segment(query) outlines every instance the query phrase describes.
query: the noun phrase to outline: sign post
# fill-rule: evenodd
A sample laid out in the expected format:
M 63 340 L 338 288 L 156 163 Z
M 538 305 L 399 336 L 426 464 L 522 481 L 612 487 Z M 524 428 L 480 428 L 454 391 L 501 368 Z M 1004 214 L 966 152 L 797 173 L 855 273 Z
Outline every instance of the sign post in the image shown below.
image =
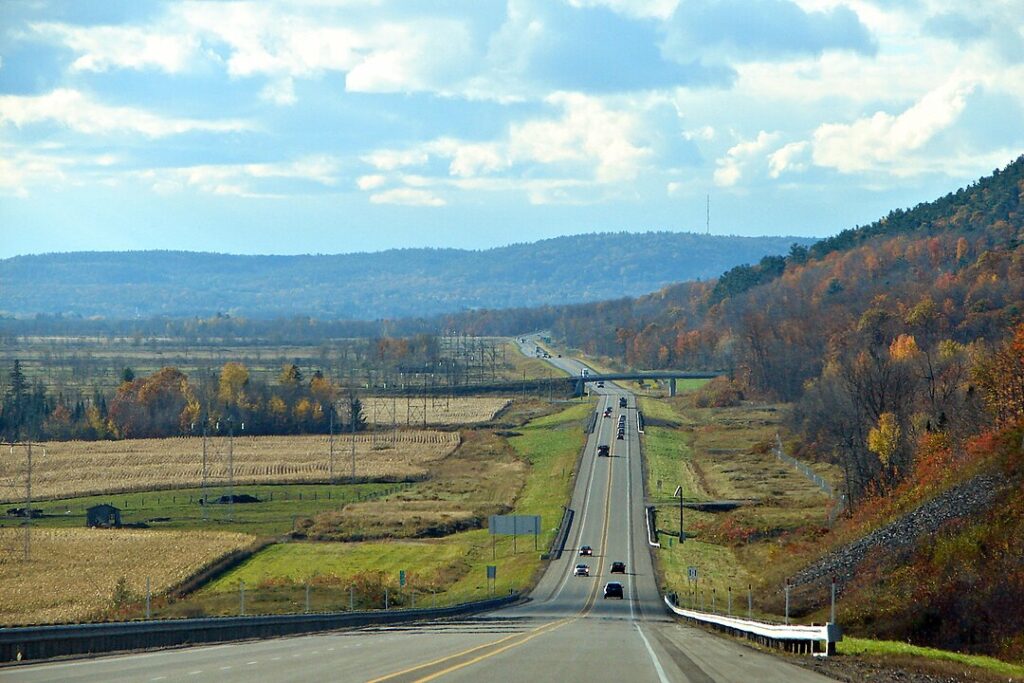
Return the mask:
M 496 588 L 496 572 L 497 568 L 496 565 L 488 565 L 486 568 L 487 575 L 487 579 L 489 584 L 489 591 L 492 596 Z

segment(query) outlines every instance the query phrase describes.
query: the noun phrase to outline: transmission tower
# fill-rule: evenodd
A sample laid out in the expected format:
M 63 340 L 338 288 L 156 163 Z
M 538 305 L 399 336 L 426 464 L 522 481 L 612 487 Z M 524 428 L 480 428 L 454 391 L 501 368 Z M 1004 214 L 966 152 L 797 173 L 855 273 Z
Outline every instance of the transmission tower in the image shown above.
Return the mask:
M 8 500 L 24 502 L 23 517 L 23 539 L 19 549 L 16 538 L 13 534 L 9 543 L 5 540 L 4 547 L 0 551 L 0 563 L 15 559 L 19 554 L 24 562 L 31 560 L 31 535 L 33 510 L 32 505 L 32 485 L 33 447 L 42 450 L 43 456 L 46 455 L 45 447 L 41 444 L 30 442 L 5 442 L 0 444 L 9 448 L 9 458 L 0 469 L 0 489 L 4 489 L 3 498 Z M 18 449 L 24 453 L 24 460 L 19 461 L 17 455 Z

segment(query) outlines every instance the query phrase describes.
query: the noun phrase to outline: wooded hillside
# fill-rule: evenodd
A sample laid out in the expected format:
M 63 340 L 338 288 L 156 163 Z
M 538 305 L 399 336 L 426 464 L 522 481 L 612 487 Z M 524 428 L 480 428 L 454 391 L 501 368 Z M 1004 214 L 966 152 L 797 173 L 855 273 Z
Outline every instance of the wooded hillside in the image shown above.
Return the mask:
M 448 249 L 410 249 L 342 255 L 253 256 L 161 251 L 119 252 L 85 252 L 14 257 L 0 261 L 0 314 L 23 316 L 45 314 L 130 319 L 155 317 L 206 317 L 221 313 L 237 317 L 264 319 L 301 315 L 327 319 L 378 319 L 432 315 L 469 309 L 571 303 L 645 294 L 672 282 L 715 277 L 727 268 L 771 254 L 783 253 L 794 243 L 809 245 L 815 241 L 807 238 L 714 236 L 668 232 L 627 233 L 622 232 L 571 236 L 480 251 Z

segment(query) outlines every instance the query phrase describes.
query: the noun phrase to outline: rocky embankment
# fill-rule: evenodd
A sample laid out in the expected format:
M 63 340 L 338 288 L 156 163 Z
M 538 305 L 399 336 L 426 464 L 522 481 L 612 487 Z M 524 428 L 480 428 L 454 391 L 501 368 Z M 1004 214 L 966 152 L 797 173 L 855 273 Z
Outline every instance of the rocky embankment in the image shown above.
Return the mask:
M 857 566 L 873 551 L 882 550 L 889 552 L 912 548 L 922 536 L 935 533 L 947 522 L 956 518 L 967 516 L 990 505 L 998 494 L 1000 479 L 987 473 L 975 477 L 925 503 L 885 526 L 870 533 L 852 543 L 832 551 L 818 561 L 802 570 L 790 579 L 791 584 L 797 587 L 802 585 L 828 583 L 834 576 L 837 582 L 837 589 L 841 592 L 846 583 L 852 580 Z

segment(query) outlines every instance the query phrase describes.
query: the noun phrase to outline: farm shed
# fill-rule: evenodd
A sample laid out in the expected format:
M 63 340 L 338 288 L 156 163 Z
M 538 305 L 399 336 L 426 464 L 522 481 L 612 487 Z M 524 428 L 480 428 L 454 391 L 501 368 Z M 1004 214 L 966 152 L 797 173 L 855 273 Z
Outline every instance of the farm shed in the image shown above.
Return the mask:
M 121 510 L 109 504 L 100 504 L 86 509 L 87 527 L 122 527 Z

